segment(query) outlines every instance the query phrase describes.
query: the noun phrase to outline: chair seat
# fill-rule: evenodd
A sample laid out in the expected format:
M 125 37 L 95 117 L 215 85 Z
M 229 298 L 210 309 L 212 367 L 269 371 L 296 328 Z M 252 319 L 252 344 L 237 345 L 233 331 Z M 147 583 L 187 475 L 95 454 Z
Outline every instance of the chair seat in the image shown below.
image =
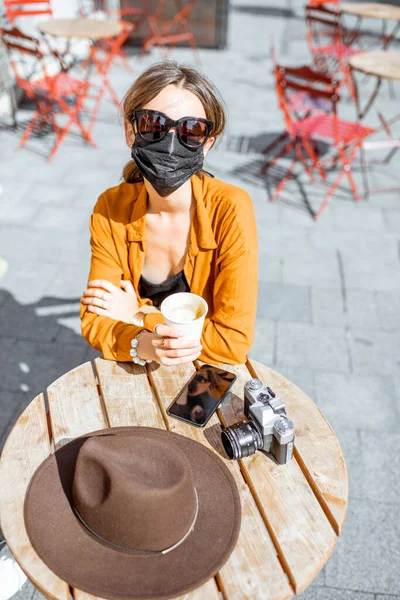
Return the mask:
M 337 140 L 349 144 L 348 143 L 362 139 L 375 132 L 374 128 L 364 126 L 360 123 L 346 121 L 325 113 L 319 113 L 299 120 L 293 123 L 293 134 L 299 137 L 303 137 L 335 142 Z
M 317 55 L 323 55 L 333 57 L 335 58 L 340 56 L 346 58 L 353 56 L 361 52 L 360 50 L 356 49 L 352 46 L 346 45 L 340 42 L 336 42 L 328 44 L 314 47 L 312 51 Z
M 35 93 L 42 94 L 50 94 L 54 97 L 60 98 L 74 95 L 78 95 L 89 87 L 89 82 L 78 79 L 64 72 L 61 72 L 53 76 L 47 76 L 31 82 L 30 83 Z

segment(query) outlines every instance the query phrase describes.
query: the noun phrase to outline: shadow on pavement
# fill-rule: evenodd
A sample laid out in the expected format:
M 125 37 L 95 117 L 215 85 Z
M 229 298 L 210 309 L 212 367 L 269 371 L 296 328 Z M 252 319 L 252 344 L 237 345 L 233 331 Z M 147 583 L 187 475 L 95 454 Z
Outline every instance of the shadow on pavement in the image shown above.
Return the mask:
M 75 367 L 100 355 L 97 351 L 90 347 L 80 334 L 79 303 L 80 299 L 65 299 L 46 297 L 35 303 L 22 305 L 7 291 L 0 289 L 0 361 L 1 367 L 0 390 L 0 452 L 13 425 L 28 404 L 41 392 L 45 392 L 47 387 L 58 378 Z
M 244 5 L 236 4 L 232 6 L 232 10 L 239 13 L 252 15 L 263 16 L 279 17 L 292 18 L 296 17 L 296 13 L 292 9 L 288 3 L 287 7 L 271 6 L 249 5 Z

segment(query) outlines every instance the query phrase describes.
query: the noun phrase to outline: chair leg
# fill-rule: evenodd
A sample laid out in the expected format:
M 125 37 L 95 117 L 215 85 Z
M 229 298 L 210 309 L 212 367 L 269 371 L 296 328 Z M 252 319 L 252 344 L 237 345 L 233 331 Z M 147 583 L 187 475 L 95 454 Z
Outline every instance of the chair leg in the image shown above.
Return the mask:
M 262 168 L 260 173 L 264 175 L 271 166 L 272 166 L 281 158 L 288 152 L 289 152 L 293 149 L 295 145 L 294 141 L 291 140 L 272 160 L 266 163 L 265 164 Z
M 19 145 L 19 150 L 23 147 L 30 136 L 37 122 L 41 118 L 41 114 L 39 110 L 36 110 L 32 119 L 30 123 L 27 128 L 26 128 L 22 138 Z
M 84 100 L 86 97 L 86 95 L 78 99 L 75 108 L 71 116 L 76 124 L 85 140 L 89 143 L 95 148 L 97 148 L 97 145 L 93 139 L 90 134 L 83 126 L 81 122 L 79 117 L 79 113 L 82 108 Z
M 288 138 L 289 137 L 287 132 L 284 132 L 279 136 L 263 150 L 263 154 L 268 154 L 282 141 Z M 269 167 L 270 163 L 266 162 L 261 168 L 260 170 L 260 174 L 265 174 L 266 171 Z
M 61 129 L 57 127 L 57 128 L 60 132 L 56 135 L 56 140 L 47 158 L 47 162 L 51 162 L 54 156 L 61 144 L 63 140 L 66 136 L 67 135 L 72 124 L 72 119 L 70 119 L 65 127 Z
M 305 150 L 310 157 L 313 162 L 314 166 L 318 171 L 323 182 L 326 182 L 326 175 L 325 171 L 322 167 L 320 160 L 311 144 L 308 140 L 304 139 L 302 139 Z
M 118 55 L 123 65 L 128 72 L 133 73 L 134 73 L 134 70 L 129 63 L 126 56 L 122 50 L 121 49 L 118 53 Z
M 355 182 L 351 170 L 351 166 L 358 149 L 359 149 L 359 144 L 356 145 L 350 154 L 350 156 L 347 156 L 345 150 L 341 148 L 338 150 L 340 155 L 343 162 L 343 169 L 346 174 L 350 184 L 354 197 L 356 201 L 360 201 L 361 199 Z
M 110 94 L 115 105 L 116 105 L 118 109 L 120 105 L 120 100 L 116 93 L 114 89 L 111 85 L 107 77 L 104 81 L 106 87 L 110 93 Z
M 300 143 L 298 143 L 295 148 L 296 160 L 299 162 L 301 162 L 309 178 L 312 183 L 315 181 L 312 168 L 307 164 L 307 153 L 305 156 L 303 153 L 300 146 Z
M 292 178 L 294 169 L 295 167 L 296 159 L 293 159 L 293 160 L 289 167 L 284 176 L 281 180 L 270 201 L 275 202 L 278 198 L 280 194 L 285 186 L 288 180 Z
M 349 157 L 347 157 L 343 150 L 339 149 L 338 150 L 343 162 L 343 167 L 336 179 L 326 194 L 322 203 L 318 211 L 314 216 L 314 220 L 318 220 L 318 219 L 336 190 L 345 174 L 348 176 L 352 189 L 354 195 L 356 199 L 360 199 L 354 180 L 350 171 L 350 166 L 353 160 L 358 149 L 358 146 L 356 146 Z M 349 167 L 346 170 L 345 167 Z

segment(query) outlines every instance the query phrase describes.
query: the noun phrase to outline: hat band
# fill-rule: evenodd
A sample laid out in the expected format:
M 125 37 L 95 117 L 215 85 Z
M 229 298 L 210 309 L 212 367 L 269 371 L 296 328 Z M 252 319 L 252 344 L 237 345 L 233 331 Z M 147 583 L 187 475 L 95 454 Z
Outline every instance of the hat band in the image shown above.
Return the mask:
M 157 555 L 166 554 L 180 546 L 187 538 L 193 530 L 197 519 L 199 508 L 198 496 L 196 488 L 194 488 L 196 499 L 196 509 L 194 518 L 188 530 L 180 540 L 171 546 L 161 551 L 150 551 L 136 549 L 119 545 L 106 539 L 93 530 L 86 522 L 79 512 L 75 505 L 73 503 L 72 507 L 76 515 L 85 528 L 92 534 L 101 541 L 117 549 L 130 552 L 147 555 Z

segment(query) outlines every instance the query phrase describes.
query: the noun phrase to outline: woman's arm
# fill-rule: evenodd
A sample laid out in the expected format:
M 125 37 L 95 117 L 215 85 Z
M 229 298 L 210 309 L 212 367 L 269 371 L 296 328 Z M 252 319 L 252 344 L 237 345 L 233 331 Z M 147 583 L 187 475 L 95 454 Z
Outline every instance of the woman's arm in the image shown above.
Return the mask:
M 154 360 L 165 365 L 173 365 L 192 361 L 200 357 L 201 347 L 199 342 L 179 339 L 180 335 L 169 326 L 161 325 L 157 332 L 166 339 L 152 333 L 154 325 L 165 322 L 161 314 L 151 313 L 144 315 L 144 327 L 128 324 L 122 320 L 117 320 L 103 314 L 109 311 L 81 302 L 81 323 L 82 333 L 88 343 L 103 353 L 104 358 L 123 362 L 132 360 L 130 353 L 132 339 L 136 337 L 140 331 L 146 330 L 141 337 L 137 349 L 140 358 Z M 114 242 L 109 222 L 106 203 L 104 198 L 100 196 L 90 222 L 92 254 L 89 281 L 93 281 L 104 289 L 107 283 L 112 284 L 116 289 L 120 287 L 123 271 Z
M 240 204 L 231 207 L 223 217 L 218 244 L 217 276 L 214 287 L 214 312 L 211 318 L 206 318 L 202 338 L 203 349 L 200 359 L 207 362 L 223 362 L 233 364 L 245 363 L 247 354 L 253 344 L 258 292 L 258 258 L 257 231 L 253 205 L 249 195 L 244 192 L 240 199 Z
M 105 358 L 120 361 L 132 361 L 129 353 L 131 349 L 131 340 L 144 328 L 133 325 L 129 325 L 125 322 L 98 315 L 90 311 L 88 306 L 81 302 L 81 326 L 83 335 L 90 345 L 102 352 Z M 122 269 L 114 242 L 108 218 L 107 207 L 104 197 L 100 196 L 90 220 L 91 242 L 92 255 L 90 268 L 89 281 L 96 280 L 105 280 L 119 287 L 124 274 Z

